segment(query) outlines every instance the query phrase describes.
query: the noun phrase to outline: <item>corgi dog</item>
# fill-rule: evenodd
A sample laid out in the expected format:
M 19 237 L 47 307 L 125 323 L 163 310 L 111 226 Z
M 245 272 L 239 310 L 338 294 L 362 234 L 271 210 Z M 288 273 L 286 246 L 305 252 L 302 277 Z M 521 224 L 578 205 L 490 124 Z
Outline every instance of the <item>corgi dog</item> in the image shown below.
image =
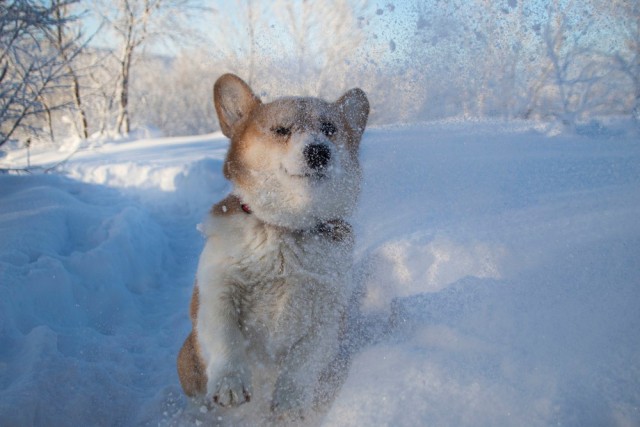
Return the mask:
M 209 406 L 229 408 L 245 404 L 261 393 L 265 394 L 272 414 L 300 414 L 319 400 L 322 380 L 337 354 L 348 303 L 352 291 L 350 274 L 354 241 L 351 227 L 347 221 L 355 206 L 359 193 L 361 174 L 358 158 L 359 145 L 368 119 L 369 103 L 364 92 L 357 88 L 348 91 L 334 103 L 311 97 L 286 97 L 264 104 L 243 80 L 232 74 L 224 74 L 214 84 L 214 101 L 222 132 L 231 140 L 224 164 L 224 175 L 232 184 L 232 193 L 215 205 L 201 226 L 206 242 L 199 260 L 190 308 L 192 329 L 178 356 L 178 374 L 185 393 L 192 397 L 201 396 Z

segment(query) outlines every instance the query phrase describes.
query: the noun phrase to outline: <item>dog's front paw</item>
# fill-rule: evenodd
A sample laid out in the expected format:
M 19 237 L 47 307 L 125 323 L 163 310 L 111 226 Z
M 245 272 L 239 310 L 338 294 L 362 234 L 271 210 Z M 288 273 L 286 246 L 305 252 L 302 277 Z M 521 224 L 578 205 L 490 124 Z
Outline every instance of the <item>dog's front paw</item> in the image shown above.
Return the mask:
M 268 420 L 273 424 L 278 425 L 297 425 L 305 420 L 305 413 L 304 406 L 298 396 L 287 393 L 280 393 L 276 392 L 272 398 L 271 409 L 271 413 Z
M 283 384 L 280 380 L 276 385 L 276 386 L 272 396 L 271 409 L 274 414 L 278 416 L 296 417 L 297 414 L 301 413 L 305 405 L 305 399 L 304 390 L 294 385 L 293 383 Z
M 210 389 L 211 395 L 213 402 L 223 407 L 235 407 L 250 401 L 251 397 L 251 386 L 250 373 L 248 368 L 238 368 L 224 371 L 218 376 L 216 380 L 212 382 Z

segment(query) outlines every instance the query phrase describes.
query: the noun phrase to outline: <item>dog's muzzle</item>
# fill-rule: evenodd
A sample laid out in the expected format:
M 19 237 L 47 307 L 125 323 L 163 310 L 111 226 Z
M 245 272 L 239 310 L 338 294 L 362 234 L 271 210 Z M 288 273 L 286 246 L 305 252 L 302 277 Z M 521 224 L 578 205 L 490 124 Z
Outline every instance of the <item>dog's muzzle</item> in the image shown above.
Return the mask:
M 315 171 L 319 171 L 325 168 L 328 164 L 331 157 L 331 149 L 324 144 L 317 143 L 313 143 L 305 147 L 303 153 L 306 160 L 308 166 Z

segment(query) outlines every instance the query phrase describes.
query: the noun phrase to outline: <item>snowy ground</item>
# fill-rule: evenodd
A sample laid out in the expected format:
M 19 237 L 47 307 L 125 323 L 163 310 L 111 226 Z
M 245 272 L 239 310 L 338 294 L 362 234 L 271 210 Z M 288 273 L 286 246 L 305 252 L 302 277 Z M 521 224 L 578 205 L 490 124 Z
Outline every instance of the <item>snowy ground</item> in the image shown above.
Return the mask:
M 325 426 L 506 425 L 640 425 L 640 143 L 632 128 L 587 126 L 567 133 L 525 123 L 448 123 L 368 130 L 361 147 L 365 178 L 360 207 L 353 220 L 358 233 L 356 277 L 363 287 L 361 314 L 352 324 L 361 344 L 343 388 L 323 422 Z M 203 242 L 195 227 L 210 205 L 230 189 L 219 171 L 227 144 L 218 134 L 205 137 L 142 140 L 107 144 L 82 150 L 61 168 L 65 175 L 0 175 L 0 426 L 57 425 L 177 425 L 198 421 L 198 414 L 185 415 L 186 402 L 179 387 L 173 361 L 189 327 L 187 308 L 197 258 Z M 25 153 L 16 150 L 0 160 L 0 167 L 22 167 L 26 162 Z M 33 154 L 32 163 L 47 166 L 66 153 Z

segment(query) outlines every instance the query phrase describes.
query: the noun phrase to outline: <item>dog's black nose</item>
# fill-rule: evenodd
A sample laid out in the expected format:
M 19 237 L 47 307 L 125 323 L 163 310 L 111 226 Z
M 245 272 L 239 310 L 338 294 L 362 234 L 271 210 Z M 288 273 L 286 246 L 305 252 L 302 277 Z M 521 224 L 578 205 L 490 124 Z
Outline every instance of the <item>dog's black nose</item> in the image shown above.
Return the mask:
M 315 143 L 309 145 L 304 148 L 304 155 L 307 163 L 309 167 L 315 170 L 322 169 L 326 167 L 331 157 L 331 152 L 329 148 L 324 144 L 319 144 Z

